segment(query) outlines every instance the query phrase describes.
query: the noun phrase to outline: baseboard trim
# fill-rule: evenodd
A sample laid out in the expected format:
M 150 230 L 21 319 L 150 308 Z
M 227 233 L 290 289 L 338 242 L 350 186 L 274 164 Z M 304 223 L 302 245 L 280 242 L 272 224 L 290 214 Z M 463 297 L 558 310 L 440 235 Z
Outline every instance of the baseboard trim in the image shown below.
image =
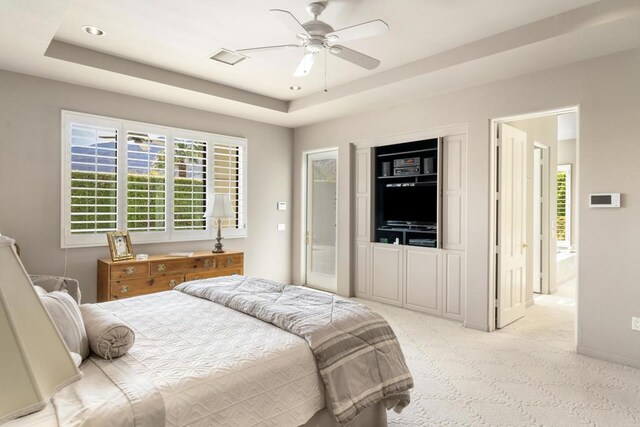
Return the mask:
M 534 305 L 534 300 L 532 299 L 526 302 L 526 308 L 528 308 Z
M 473 322 L 472 322 L 467 321 L 463 322 L 464 327 L 468 328 L 485 332 L 489 332 L 489 329 L 486 324 L 475 323 Z
M 625 365 L 637 368 L 640 368 L 640 360 L 617 355 L 609 352 L 594 349 L 583 346 L 577 346 L 577 353 L 583 355 L 591 357 Z

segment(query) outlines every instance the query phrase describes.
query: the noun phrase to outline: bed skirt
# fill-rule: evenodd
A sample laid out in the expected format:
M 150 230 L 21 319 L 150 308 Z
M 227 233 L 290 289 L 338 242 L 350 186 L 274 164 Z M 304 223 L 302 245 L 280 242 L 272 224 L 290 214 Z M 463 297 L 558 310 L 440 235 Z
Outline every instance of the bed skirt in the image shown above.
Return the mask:
M 383 401 L 366 409 L 350 422 L 342 427 L 387 427 L 387 410 Z M 311 419 L 300 427 L 338 427 L 340 426 L 326 408 L 323 409 L 315 413 Z

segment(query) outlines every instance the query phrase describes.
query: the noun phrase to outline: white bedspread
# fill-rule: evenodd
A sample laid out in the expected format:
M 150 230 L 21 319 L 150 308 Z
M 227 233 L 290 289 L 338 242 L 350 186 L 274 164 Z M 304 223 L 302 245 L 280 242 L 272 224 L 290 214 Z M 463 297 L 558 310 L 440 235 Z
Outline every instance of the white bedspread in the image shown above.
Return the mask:
M 152 380 L 164 401 L 167 426 L 297 426 L 303 424 L 325 405 L 324 391 L 312 353 L 304 339 L 249 316 L 211 302 L 175 291 L 171 291 L 102 304 L 105 308 L 129 323 L 136 332 L 136 342 L 128 354 L 112 363 L 128 365 L 122 368 L 133 368 L 141 378 Z M 102 425 L 108 419 L 110 425 L 129 425 L 132 421 L 132 410 L 125 395 L 112 384 L 93 361 L 87 360 L 80 366 L 86 377 L 60 391 L 53 400 L 60 425 Z M 29 421 L 27 416 L 19 421 Z

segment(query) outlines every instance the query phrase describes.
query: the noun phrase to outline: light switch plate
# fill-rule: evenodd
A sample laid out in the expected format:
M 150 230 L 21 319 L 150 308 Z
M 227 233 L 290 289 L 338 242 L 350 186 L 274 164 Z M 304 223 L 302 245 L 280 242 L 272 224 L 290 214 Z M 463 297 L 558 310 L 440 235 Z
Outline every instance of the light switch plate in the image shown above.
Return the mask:
M 278 224 L 277 229 L 278 227 L 278 231 L 285 231 L 286 227 L 286 225 L 284 224 Z
M 632 329 L 636 331 L 640 331 L 640 317 L 632 317 Z
M 286 202 L 278 202 L 277 205 L 277 210 L 284 211 L 286 210 Z

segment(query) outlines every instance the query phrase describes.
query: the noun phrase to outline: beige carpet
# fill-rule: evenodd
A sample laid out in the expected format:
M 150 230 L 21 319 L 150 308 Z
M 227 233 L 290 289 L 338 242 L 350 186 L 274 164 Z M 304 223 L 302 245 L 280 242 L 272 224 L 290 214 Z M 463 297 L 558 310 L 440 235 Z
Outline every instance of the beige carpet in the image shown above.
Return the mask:
M 457 323 L 374 302 L 359 300 L 375 309 L 386 317 L 398 335 L 415 382 L 411 405 L 400 414 L 389 413 L 389 426 L 456 426 L 460 425 L 519 426 L 640 426 L 640 370 L 579 355 L 574 352 L 574 315 L 573 282 L 562 286 L 554 296 L 537 296 L 535 305 L 528 309 L 526 317 L 495 333 L 486 333 L 464 328 Z

